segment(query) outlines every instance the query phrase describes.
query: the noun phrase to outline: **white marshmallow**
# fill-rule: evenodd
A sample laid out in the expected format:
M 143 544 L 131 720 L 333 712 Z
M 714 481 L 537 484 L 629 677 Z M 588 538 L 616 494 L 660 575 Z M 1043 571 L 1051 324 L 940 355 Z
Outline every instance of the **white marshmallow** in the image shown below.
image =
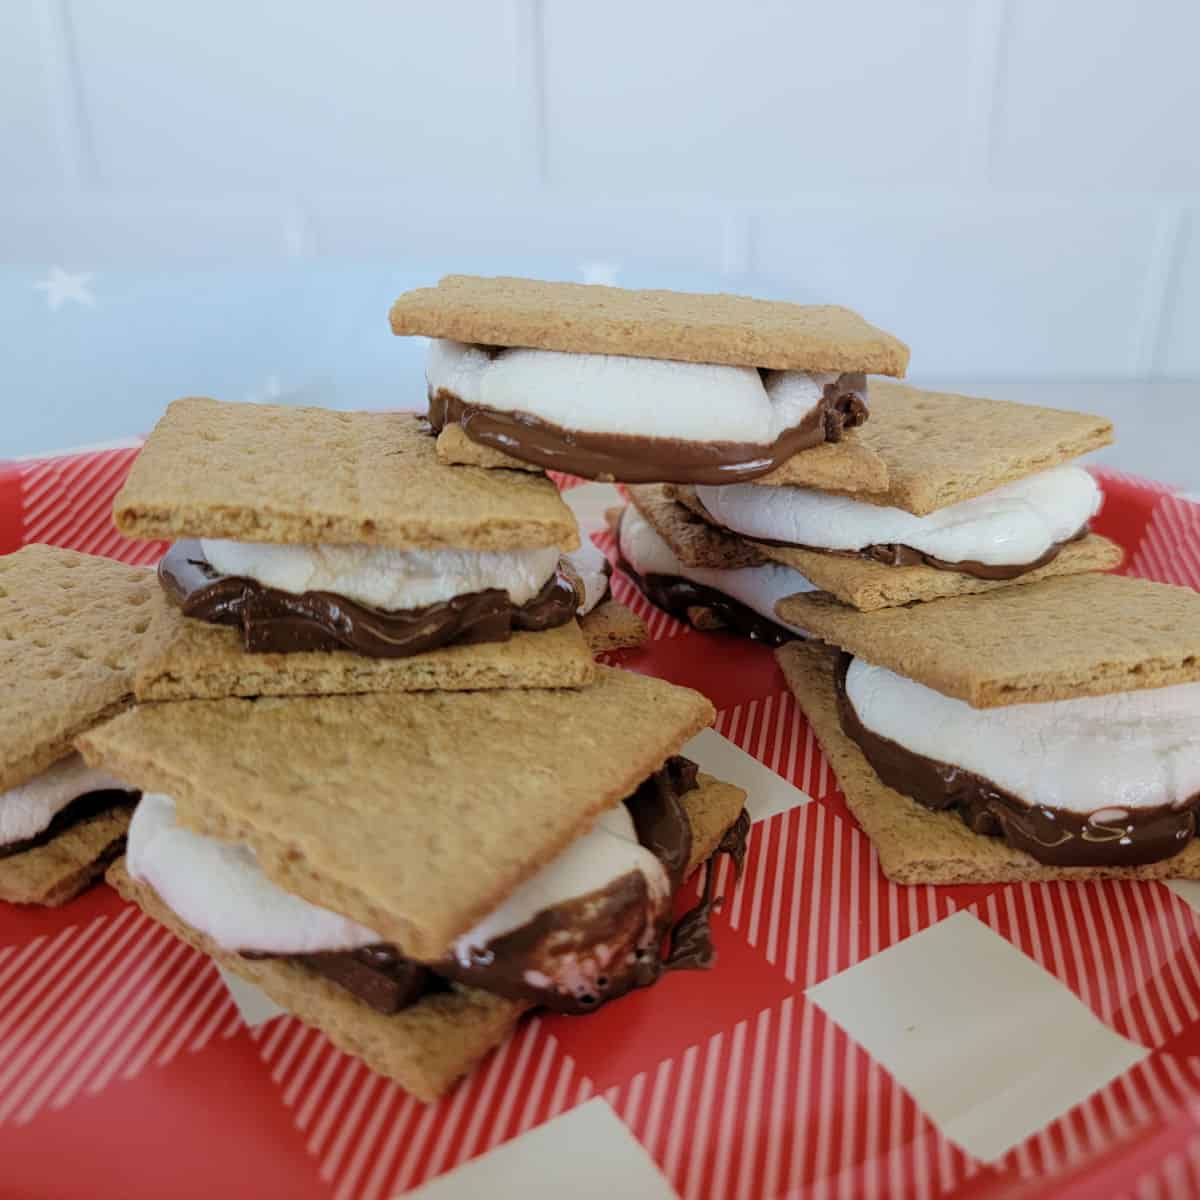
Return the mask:
M 46 829 L 57 814 L 75 800 L 90 792 L 114 789 L 126 791 L 126 786 L 107 773 L 87 766 L 78 754 L 73 754 L 56 763 L 36 777 L 0 794 L 0 847 L 35 837 Z
M 849 665 L 846 693 L 863 726 L 915 753 L 972 771 L 1028 803 L 1085 814 L 1108 809 L 1125 811 L 1183 802 L 1200 793 L 1200 683 L 1043 703 L 980 710 L 886 669 L 856 659 Z
M 571 431 L 656 437 L 705 442 L 729 441 L 768 446 L 785 430 L 796 427 L 819 402 L 825 385 L 838 376 L 790 371 L 761 373 L 753 368 L 604 355 L 574 354 L 528 349 L 506 349 L 491 357 L 477 346 L 434 339 L 427 364 L 427 383 L 432 390 L 446 389 L 466 403 L 506 412 L 524 412 Z
M 497 938 L 526 924 L 546 909 L 597 890 L 632 872 L 644 874 L 652 905 L 665 906 L 671 895 L 670 880 L 661 861 L 638 842 L 635 827 L 628 810 L 621 804 L 603 814 L 594 827 L 510 895 L 500 906 L 454 943 L 453 954 L 463 966 L 471 966 L 476 954 Z
M 555 572 L 561 552 L 555 547 L 504 551 L 440 550 L 404 550 L 348 544 L 308 546 L 253 543 L 204 539 L 201 544 L 206 558 L 219 573 L 251 578 L 266 586 L 296 594 L 311 591 L 327 591 L 375 608 L 390 611 L 415 608 L 494 587 L 506 591 L 513 604 L 519 606 L 534 598 Z
M 595 544 L 584 536 L 578 549 L 565 555 L 583 582 L 585 595 L 576 613 L 581 617 L 592 611 L 600 602 L 608 591 L 609 585 L 608 560 Z
M 174 802 L 163 794 L 145 794 L 137 807 L 128 834 L 125 865 L 132 878 L 149 884 L 169 908 L 224 949 L 234 951 L 250 950 L 281 954 L 297 954 L 354 949 L 386 940 L 376 933 L 339 914 L 310 903 L 282 889 L 264 874 L 251 850 L 196 833 L 177 824 Z
M 1101 508 L 1102 494 L 1094 479 L 1082 467 L 1064 466 L 1041 472 L 921 517 L 900 510 L 802 488 L 737 485 L 697 487 L 697 496 L 716 523 L 747 536 L 820 549 L 855 551 L 876 544 L 902 544 L 948 562 L 975 561 L 991 565 L 1014 565 L 1036 561 L 1055 543 L 1071 538 Z
M 775 612 L 777 602 L 787 596 L 815 590 L 815 585 L 798 572 L 781 564 L 729 569 L 692 567 L 683 564 L 668 545 L 631 504 L 622 514 L 619 538 L 622 556 L 642 577 L 651 574 L 679 576 L 729 595 L 760 615 L 797 634 L 804 634 L 803 630 L 782 620 Z

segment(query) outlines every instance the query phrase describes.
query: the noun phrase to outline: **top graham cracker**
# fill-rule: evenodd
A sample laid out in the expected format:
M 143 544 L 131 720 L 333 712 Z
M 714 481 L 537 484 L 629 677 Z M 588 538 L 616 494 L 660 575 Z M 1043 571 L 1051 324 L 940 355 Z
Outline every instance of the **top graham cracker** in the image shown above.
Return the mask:
M 189 397 L 173 402 L 150 436 L 114 503 L 115 524 L 126 536 L 143 539 L 216 538 L 275 543 L 356 543 L 405 549 L 446 548 L 504 550 L 555 545 L 568 550 L 579 545 L 576 522 L 549 479 L 521 472 L 447 466 L 438 461 L 435 440 L 412 413 L 340 412 L 316 408 L 231 403 Z
M 0 678 L 3 682 L 5 719 L 0 726 L 0 793 L 26 782 L 73 752 L 73 739 L 97 722 L 116 714 L 132 702 L 134 663 L 142 636 L 150 621 L 151 600 L 159 591 L 154 571 L 55 547 L 32 545 L 0 558 Z
M 924 515 L 1075 458 L 1113 442 L 1113 426 L 1107 419 L 1092 415 L 966 395 L 928 391 L 886 380 L 871 380 L 869 388 L 870 418 L 856 431 L 860 444 L 876 453 L 886 467 L 887 487 L 867 494 L 855 490 L 853 498 Z M 781 471 L 755 482 L 768 485 L 793 483 Z M 825 490 L 847 492 L 848 488 L 835 482 Z
M 811 634 L 866 660 L 982 709 L 1146 689 L 1200 681 L 1200 593 L 1185 588 L 1122 576 L 1090 573 L 1048 579 L 975 595 L 950 598 L 864 613 L 813 593 L 802 610 L 788 610 Z
M 78 740 L 86 758 L 130 784 L 173 796 L 182 823 L 210 836 L 250 845 L 267 875 L 288 890 L 356 919 L 414 958 L 431 961 L 628 794 L 715 716 L 710 702 L 699 693 L 629 672 L 598 668 L 597 682 L 582 689 L 392 694 L 294 699 L 190 701 L 137 708 Z
M 450 275 L 436 286 L 405 293 L 391 306 L 391 328 L 396 335 L 420 335 L 488 345 L 804 371 L 868 373 L 903 377 L 910 355 L 906 345 L 850 310 L 839 306 L 799 304 L 724 294 L 685 293 L 662 290 L 633 290 L 594 285 L 515 278 Z

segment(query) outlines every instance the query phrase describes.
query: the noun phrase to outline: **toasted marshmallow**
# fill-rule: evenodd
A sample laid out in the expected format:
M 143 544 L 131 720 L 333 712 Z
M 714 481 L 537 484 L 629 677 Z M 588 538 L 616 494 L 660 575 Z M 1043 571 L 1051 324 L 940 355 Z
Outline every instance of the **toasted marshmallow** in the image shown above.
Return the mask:
M 503 412 L 523 412 L 570 431 L 706 442 L 733 442 L 767 446 L 800 423 L 820 403 L 825 386 L 838 375 L 785 371 L 761 373 L 754 368 L 605 355 L 576 354 L 530 349 L 506 349 L 494 354 L 476 346 L 436 338 L 431 343 L 426 375 L 430 391 L 447 390 L 465 403 Z
M 728 569 L 691 567 L 682 563 L 668 545 L 631 504 L 622 515 L 619 540 L 622 556 L 640 576 L 655 575 L 678 576 L 721 592 L 739 601 L 753 611 L 782 627 L 802 635 L 804 631 L 783 621 L 776 615 L 775 606 L 784 597 L 815 590 L 815 585 L 797 571 L 780 564 Z
M 1182 804 L 1200 794 L 1200 683 L 1042 703 L 978 709 L 890 671 L 855 658 L 846 676 L 846 694 L 864 728 L 916 754 L 971 771 L 1029 804 L 1087 814 L 1110 810 L 1120 813 L 1161 806 Z
M 378 934 L 339 914 L 310 903 L 288 892 L 266 877 L 251 850 L 196 833 L 178 824 L 173 800 L 161 794 L 145 794 L 136 809 L 127 837 L 126 868 L 134 879 L 149 884 L 169 908 L 224 949 L 286 955 L 350 950 L 385 941 Z
M 749 537 L 818 549 L 857 551 L 873 545 L 902 544 L 949 563 L 971 561 L 992 565 L 1018 565 L 1037 561 L 1055 544 L 1073 537 L 1100 509 L 1103 495 L 1090 473 L 1076 466 L 1062 466 L 1028 476 L 972 499 L 953 504 L 922 517 L 897 509 L 803 488 L 739 485 L 697 487 L 697 497 L 717 524 Z
M 516 607 L 531 601 L 555 573 L 561 553 L 556 547 L 504 551 L 438 550 L 406 550 L 360 545 L 282 545 L 206 539 L 201 543 L 207 561 L 221 574 L 251 578 L 266 586 L 295 594 L 322 590 L 380 610 L 396 611 L 416 608 L 488 589 L 503 589 Z
M 87 766 L 78 754 L 73 754 L 56 763 L 36 777 L 0 794 L 0 846 L 26 841 L 43 832 L 56 815 L 75 800 L 89 793 L 107 790 L 125 790 L 125 786 L 107 773 Z

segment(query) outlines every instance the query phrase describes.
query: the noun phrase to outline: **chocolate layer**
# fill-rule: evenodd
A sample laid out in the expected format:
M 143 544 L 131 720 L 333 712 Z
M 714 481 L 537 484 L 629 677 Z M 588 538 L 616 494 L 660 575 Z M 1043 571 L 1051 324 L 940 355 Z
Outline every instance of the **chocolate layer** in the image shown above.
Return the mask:
M 626 560 L 622 559 L 619 566 L 651 602 L 678 619 L 695 626 L 694 609 L 709 609 L 720 625 L 746 637 L 775 647 L 800 636 L 768 619 L 734 598 L 720 591 L 678 576 L 651 574 L 643 576 L 636 572 Z
M 827 442 L 839 442 L 845 430 L 862 424 L 868 417 L 865 374 L 844 374 L 825 386 L 819 401 L 797 426 L 783 432 L 772 444 L 705 442 L 570 430 L 522 412 L 503 412 L 467 403 L 446 388 L 429 392 L 428 419 L 435 433 L 448 424 L 459 424 L 470 439 L 535 465 L 593 479 L 610 479 L 630 483 L 666 482 L 704 484 L 727 484 L 750 481 L 778 468 L 796 453 Z
M 1028 803 L 983 777 L 958 766 L 925 757 L 865 728 L 846 693 L 845 682 L 851 656 L 842 654 L 837 667 L 836 684 L 840 720 L 845 733 L 858 745 L 867 760 L 885 784 L 933 810 L 955 809 L 973 833 L 1000 837 L 1044 864 L 1069 867 L 1138 866 L 1167 859 L 1181 852 L 1196 833 L 1200 793 L 1182 805 L 1135 809 L 1115 817 L 1112 806 L 1090 815 Z
M 450 644 L 507 641 L 513 630 L 544 630 L 572 621 L 579 602 L 574 585 L 562 574 L 556 574 L 533 600 L 515 607 L 504 590 L 488 589 L 410 610 L 383 611 L 322 590 L 293 595 L 245 577 L 220 575 L 205 558 L 199 540 L 176 542 L 158 565 L 159 580 L 170 600 L 181 608 L 185 616 L 240 629 L 247 652 L 348 651 L 376 658 L 403 658 Z
M 545 910 L 525 925 L 492 941 L 466 966 L 453 957 L 429 966 L 413 963 L 387 943 L 352 951 L 288 957 L 329 978 L 380 1012 L 394 1013 L 434 990 L 444 989 L 450 980 L 569 1013 L 586 1013 L 634 988 L 652 985 L 666 970 L 708 968 L 714 960 L 709 924 L 713 907 L 713 863 L 719 854 L 730 854 L 740 874 L 749 822 L 746 812 L 726 833 L 706 868 L 706 884 L 702 901 L 672 926 L 669 907 L 646 934 L 646 915 L 651 904 L 643 874 L 630 871 L 599 890 Z M 691 761 L 676 755 L 626 799 L 640 842 L 663 861 L 674 891 L 681 885 L 692 850 L 692 831 L 680 798 L 696 785 L 697 766 Z M 598 946 L 627 947 L 629 954 L 595 979 L 595 990 L 579 995 L 565 995 L 529 982 L 528 973 L 553 969 L 556 959 L 588 954 Z M 245 950 L 246 957 L 275 957 Z
M 47 827 L 33 837 L 0 845 L 0 860 L 44 845 L 71 828 L 91 818 L 119 807 L 132 808 L 140 796 L 138 792 L 113 789 L 107 789 L 85 793 L 57 812 Z

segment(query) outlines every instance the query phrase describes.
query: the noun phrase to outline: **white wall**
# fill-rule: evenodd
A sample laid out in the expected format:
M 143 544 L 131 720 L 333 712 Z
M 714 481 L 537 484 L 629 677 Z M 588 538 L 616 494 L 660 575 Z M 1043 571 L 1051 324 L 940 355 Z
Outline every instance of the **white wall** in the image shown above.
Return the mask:
M 749 0 L 441 0 L 437 3 L 208 0 L 0 0 L 0 260 L 82 269 L 353 257 L 437 276 L 444 269 L 499 268 L 687 283 L 849 303 L 912 343 L 919 378 L 1057 379 L 1200 378 L 1200 6 L 1192 0 L 820 0 L 760 3 Z

